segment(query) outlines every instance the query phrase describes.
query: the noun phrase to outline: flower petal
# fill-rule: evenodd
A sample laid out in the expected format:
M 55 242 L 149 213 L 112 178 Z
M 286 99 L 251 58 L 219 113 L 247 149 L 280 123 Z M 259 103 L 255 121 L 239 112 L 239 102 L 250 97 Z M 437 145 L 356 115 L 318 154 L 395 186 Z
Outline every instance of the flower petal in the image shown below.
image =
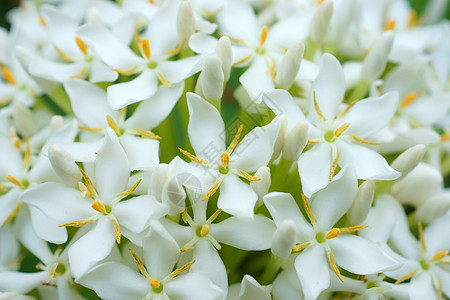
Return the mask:
M 103 217 L 96 222 L 95 227 L 75 242 L 68 251 L 68 255 L 72 273 L 76 279 L 82 276 L 97 263 L 107 257 L 110 253 L 115 244 L 115 230 L 112 222 L 108 217 Z
M 270 67 L 267 63 L 265 57 L 261 56 L 256 56 L 252 62 L 250 66 L 241 76 L 239 80 L 242 85 L 246 90 L 250 98 L 257 103 L 260 103 L 262 99 L 261 100 L 260 94 L 268 91 L 275 88 L 275 86 L 271 76 Z
M 7 292 L 26 293 L 40 285 L 41 282 L 45 280 L 48 274 L 47 271 L 35 272 L 36 273 L 31 273 L 13 272 L 8 271 L 4 272 L 0 272 L 0 292 Z
M 275 279 L 272 285 L 272 291 L 273 299 L 278 300 L 303 299 L 303 294 L 300 286 L 295 286 L 291 284 L 289 279 L 287 278 L 288 276 L 287 272 L 282 271 Z
M 107 299 L 143 299 L 151 288 L 145 278 L 135 271 L 119 263 L 113 262 L 106 262 L 93 269 L 76 281 L 76 282 L 93 290 L 102 298 Z
M 253 299 L 270 300 L 272 299 L 270 293 L 270 288 L 265 287 L 260 285 L 253 277 L 249 275 L 245 275 L 243 279 L 239 296 L 239 300 L 249 300 Z
M 23 161 L 20 153 L 17 148 L 14 147 L 10 142 L 7 136 L 0 134 L 0 143 L 2 146 L 2 154 L 0 157 L 0 176 L 2 179 L 9 174 L 17 178 L 22 178 Z
M 264 103 L 278 116 L 285 115 L 288 120 L 288 132 L 300 121 L 307 122 L 305 117 L 302 111 L 298 105 L 294 101 L 292 97 L 288 91 L 280 89 L 276 89 L 274 90 L 270 90 L 263 94 L 263 99 Z
M 264 250 L 270 248 L 272 236 L 275 231 L 275 225 L 273 221 L 264 216 L 255 215 L 253 221 L 247 222 L 235 217 L 231 217 L 217 224 L 211 224 L 210 229 L 210 234 L 218 241 L 232 246 L 236 248 L 249 251 L 258 250 Z
M 150 170 L 159 164 L 159 148 L 160 142 L 155 139 L 142 138 L 129 134 L 125 134 L 120 137 L 120 142 L 129 160 L 130 166 L 131 171 L 140 170 Z
M 68 237 L 66 228 L 62 227 L 57 227 L 60 223 L 56 220 L 50 218 L 43 212 L 39 209 L 35 207 L 30 205 L 29 208 L 31 219 L 32 224 L 35 231 L 38 236 L 42 239 L 49 242 L 56 244 L 62 244 L 66 242 Z
M 164 290 L 171 299 L 188 300 L 192 299 L 205 300 L 217 300 L 222 299 L 225 295 L 223 291 L 218 287 L 211 282 L 207 277 L 198 274 L 192 273 L 188 273 L 188 274 L 181 276 L 175 278 L 171 280 L 164 286 Z
M 0 224 L 4 224 L 3 223 L 11 212 L 12 212 L 18 203 L 18 200 L 21 193 L 21 189 L 17 187 L 13 188 L 5 194 L 1 195 L 0 198 Z
M 195 152 L 198 157 L 208 159 L 207 155 L 210 148 L 216 156 L 218 156 L 225 151 L 225 130 L 222 118 L 217 110 L 205 100 L 199 96 L 193 93 L 187 93 L 187 100 L 189 111 L 189 120 L 188 131 L 190 142 Z
M 427 249 L 426 254 L 427 258 L 431 259 L 433 255 L 440 251 L 446 250 L 450 249 L 450 239 L 442 237 L 447 236 L 450 225 L 450 215 L 446 215 L 441 217 L 435 220 L 429 225 L 428 225 L 424 231 L 424 238 Z
M 202 59 L 205 58 L 201 55 L 195 55 L 190 57 L 173 61 L 164 61 L 159 64 L 159 69 L 164 76 L 170 84 L 173 84 L 181 82 L 198 72 L 202 69 Z
M 412 277 L 410 284 L 409 296 L 411 300 L 420 300 L 425 299 L 436 300 L 438 299 L 437 292 L 434 290 L 432 278 L 429 272 L 422 272 L 417 275 Z
M 236 175 L 232 174 L 227 174 L 224 178 L 221 184 L 219 197 L 217 206 L 224 211 L 239 218 L 243 220 L 253 220 L 254 214 L 254 209 L 256 202 L 258 199 L 258 195 L 252 190 L 250 186 L 239 179 Z

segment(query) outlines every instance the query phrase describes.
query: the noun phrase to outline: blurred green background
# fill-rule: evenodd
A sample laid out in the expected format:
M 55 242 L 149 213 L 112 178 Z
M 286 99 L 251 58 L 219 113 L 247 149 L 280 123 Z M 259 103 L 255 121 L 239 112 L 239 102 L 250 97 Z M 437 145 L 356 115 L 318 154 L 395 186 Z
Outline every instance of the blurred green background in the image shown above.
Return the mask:
M 13 7 L 18 5 L 20 2 L 20 0 L 0 0 L 0 26 L 8 28 L 8 24 L 5 19 L 5 15 L 7 11 Z M 429 0 L 408 0 L 410 1 L 413 8 L 420 14 L 423 10 Z M 450 20 L 450 5 L 447 4 L 446 14 L 446 18 Z M 442 0 L 449 2 L 450 0 Z M 375 1 L 379 1 L 377 0 L 372 0 Z

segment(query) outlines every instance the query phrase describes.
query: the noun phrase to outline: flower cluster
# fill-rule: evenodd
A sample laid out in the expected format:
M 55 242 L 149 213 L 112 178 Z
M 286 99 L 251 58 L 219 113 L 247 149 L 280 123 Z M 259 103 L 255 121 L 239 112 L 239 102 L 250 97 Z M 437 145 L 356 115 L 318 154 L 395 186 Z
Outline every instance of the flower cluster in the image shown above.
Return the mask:
M 450 193 L 443 181 L 450 172 L 450 22 L 441 19 L 448 1 L 430 0 L 424 12 L 417 14 L 407 0 L 148 0 L 24 0 L 7 14 L 11 30 L 0 29 L 0 299 L 156 299 L 160 300 L 351 299 L 450 299 Z

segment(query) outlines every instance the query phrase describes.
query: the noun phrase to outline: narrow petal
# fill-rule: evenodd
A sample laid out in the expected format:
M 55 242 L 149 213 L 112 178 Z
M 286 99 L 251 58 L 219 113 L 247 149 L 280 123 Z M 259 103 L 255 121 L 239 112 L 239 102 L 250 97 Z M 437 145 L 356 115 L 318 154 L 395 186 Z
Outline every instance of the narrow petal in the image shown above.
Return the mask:
M 255 204 L 258 199 L 257 194 L 252 190 L 250 186 L 239 179 L 236 175 L 232 174 L 228 174 L 223 180 L 221 185 L 219 198 L 218 201 L 218 207 L 224 211 L 228 213 L 244 220 L 253 220 L 254 212 L 253 213 Z
M 376 244 L 357 236 L 344 234 L 327 241 L 332 250 L 337 265 L 350 272 L 363 275 L 380 273 L 380 272 L 396 268 L 401 265 L 398 262 L 384 254 Z
M 72 63 L 61 63 L 44 59 L 40 57 L 35 57 L 32 61 L 29 67 L 29 72 L 33 75 L 45 79 L 52 81 L 61 82 L 61 83 L 72 78 L 71 77 L 81 73 L 84 67 L 83 63 L 76 62 Z
M 165 285 L 164 290 L 171 299 L 188 300 L 192 299 L 205 300 L 218 300 L 223 298 L 225 294 L 220 288 L 215 285 L 206 277 L 198 274 L 192 273 L 188 273 L 188 274 L 181 276 L 175 278 L 171 280 Z
M 429 225 L 428 225 L 424 231 L 424 235 L 425 243 L 427 247 L 427 251 L 426 255 L 430 258 L 435 254 L 440 251 L 446 250 L 450 249 L 450 239 L 444 237 L 448 234 L 448 230 L 450 227 L 450 215 L 446 215 L 441 217 L 435 220 Z
M 120 142 L 129 160 L 130 166 L 131 171 L 140 170 L 150 170 L 159 164 L 159 148 L 160 142 L 154 139 L 142 138 L 129 134 L 125 134 L 120 137 Z
M 18 204 L 18 200 L 21 193 L 21 189 L 19 188 L 13 188 L 5 194 L 0 196 L 0 224 L 3 224 L 4 222 L 13 211 Z
M 311 209 L 314 214 L 321 229 L 326 230 L 331 229 L 336 222 L 349 210 L 356 196 L 358 185 L 356 175 L 352 167 L 346 167 L 339 172 L 338 175 L 334 177 L 332 182 L 325 188 L 319 191 L 313 198 L 311 205 Z
M 438 300 L 437 293 L 433 287 L 432 277 L 431 279 L 430 273 L 426 272 L 421 272 L 421 273 L 412 277 L 410 284 L 409 296 L 411 300 L 423 300 L 421 299 Z
M 272 291 L 273 299 L 278 300 L 301 299 L 303 298 L 303 294 L 300 285 L 296 286 L 292 285 L 289 280 L 287 272 L 281 271 L 272 284 Z
M 328 260 L 325 254 L 325 251 L 321 245 L 315 245 L 307 248 L 295 259 L 295 269 L 300 280 L 305 300 L 312 300 L 317 298 L 321 292 L 330 286 L 330 270 L 328 264 Z
M 145 278 L 135 271 L 119 263 L 113 262 L 108 262 L 98 266 L 77 280 L 77 283 L 81 284 L 95 291 L 101 298 L 108 299 L 114 299 L 118 300 L 125 299 L 142 299 L 149 291 L 150 287 Z
M 91 208 L 92 200 L 89 198 L 84 198 L 79 191 L 59 183 L 53 182 L 47 182 L 29 189 L 24 192 L 21 197 L 22 201 L 39 209 L 49 217 L 62 223 L 73 221 L 83 220 L 95 214 L 97 212 Z
M 110 106 L 114 109 L 120 109 L 126 106 L 143 100 L 152 97 L 156 93 L 157 89 L 157 79 L 154 70 L 146 70 L 134 79 L 126 82 L 119 83 L 112 85 L 107 88 L 107 100 Z
M 243 170 L 250 173 L 255 171 L 260 167 L 268 164 L 272 156 L 275 142 L 277 138 L 280 127 L 280 120 L 277 118 L 264 127 L 257 127 L 248 133 L 237 146 L 233 151 L 230 160 L 230 167 Z
M 320 67 L 320 71 L 313 83 L 311 89 L 309 112 L 316 125 L 319 117 L 315 108 L 314 101 L 314 92 L 319 107 L 324 116 L 328 120 L 333 120 L 337 114 L 340 105 L 343 99 L 346 87 L 344 73 L 342 68 L 338 60 L 330 54 L 324 54 L 322 57 Z
M 190 119 L 189 121 L 188 130 L 190 142 L 195 151 L 195 153 L 198 157 L 208 159 L 208 153 L 212 151 L 214 152 L 214 158 L 215 158 L 225 151 L 225 130 L 222 118 L 219 113 L 214 107 L 201 97 L 193 93 L 187 93 L 187 99 Z
M 298 235 L 298 242 L 310 240 L 313 236 L 313 231 L 311 226 L 305 219 L 294 199 L 291 194 L 286 193 L 272 192 L 264 197 L 264 202 L 278 228 L 284 220 L 291 220 L 295 223 Z
M 15 237 L 13 232 L 9 226 L 3 226 L 0 230 L 0 266 L 4 267 L 8 263 L 16 260 L 20 253 L 20 247 L 18 242 Z
M 82 276 L 97 263 L 107 257 L 110 253 L 115 244 L 115 232 L 113 224 L 109 218 L 103 217 L 98 220 L 94 227 L 87 233 L 75 242 L 70 248 L 68 252 L 69 260 L 71 267 L 71 271 L 75 278 L 79 278 Z
M 56 220 L 50 218 L 43 212 L 39 209 L 35 207 L 30 205 L 29 208 L 31 219 L 32 224 L 35 231 L 38 236 L 42 239 L 49 242 L 56 244 L 62 244 L 66 242 L 68 237 L 67 233 L 67 229 L 63 227 L 57 227 L 60 223 Z
M 242 281 L 241 289 L 239 297 L 240 300 L 260 299 L 263 300 L 271 300 L 270 289 L 267 288 L 260 285 L 254 278 L 249 275 L 245 275 Z
M 106 92 L 98 86 L 79 79 L 74 79 L 64 83 L 64 88 L 70 99 L 73 111 L 77 118 L 84 126 L 95 128 L 104 128 L 107 126 L 106 115 L 110 115 L 115 120 L 118 116 L 118 112 L 111 109 L 106 100 Z
M 159 65 L 159 69 L 164 76 L 170 84 L 178 83 L 183 81 L 187 78 L 198 72 L 202 69 L 202 59 L 205 57 L 200 55 L 195 55 L 190 57 L 173 61 L 164 61 Z
M 333 159 L 331 146 L 327 143 L 321 143 L 300 155 L 298 163 L 298 168 L 301 180 L 303 193 L 309 198 L 314 193 L 328 185 L 329 181 L 329 176 Z
M 116 80 L 118 78 L 119 74 L 115 71 L 114 71 L 104 63 L 98 59 L 94 58 L 90 66 L 90 72 L 89 81 L 93 83 L 106 82 L 112 82 Z
M 271 76 L 270 67 L 263 56 L 256 56 L 250 66 L 239 79 L 240 83 L 244 86 L 250 98 L 257 103 L 261 102 L 260 94 L 266 92 L 275 88 L 275 86 Z
M 297 122 L 302 121 L 307 122 L 305 117 L 302 111 L 298 105 L 294 101 L 292 97 L 288 91 L 279 89 L 267 91 L 264 95 L 263 98 L 264 103 L 278 116 L 285 115 L 288 120 L 288 132 L 294 127 Z
M 275 225 L 273 221 L 264 216 L 255 215 L 254 220 L 249 222 L 244 221 L 236 217 L 231 217 L 217 224 L 212 224 L 210 227 L 210 234 L 218 241 L 232 246 L 237 248 L 249 251 L 258 250 L 264 250 L 270 248 L 272 236 L 275 231 Z
M 389 92 L 381 96 L 369 98 L 359 101 L 346 113 L 340 121 L 342 124 L 347 123 L 351 124 L 345 133 L 348 134 L 353 134 L 361 138 L 365 138 L 378 132 L 383 128 L 387 126 L 397 109 L 398 103 L 398 94 L 394 92 Z
M 41 282 L 45 280 L 48 274 L 46 271 L 31 273 L 13 272 L 7 271 L 5 272 L 0 272 L 0 292 L 7 292 L 26 293 L 33 289 L 41 284 Z
M 118 194 L 126 190 L 130 173 L 130 168 L 128 159 L 122 147 L 119 142 L 117 135 L 109 128 L 108 129 L 103 144 L 99 150 L 95 162 L 95 182 L 97 191 L 101 199 L 104 204 L 109 203 L 114 200 Z
M 0 134 L 0 142 L 2 146 L 2 154 L 0 157 L 0 175 L 3 181 L 4 177 L 9 174 L 17 178 L 21 178 L 22 173 L 23 161 L 20 153 L 17 148 L 12 145 L 7 136 Z
M 143 196 L 134 197 L 128 200 L 120 202 L 114 206 L 112 213 L 117 217 L 119 224 L 124 226 L 133 232 L 138 233 L 145 229 L 149 225 L 151 220 L 160 218 L 166 215 L 169 209 L 166 205 L 162 204 L 156 200 L 154 196 L 150 195 L 141 195 Z
M 398 178 L 401 174 L 390 167 L 384 158 L 376 152 L 365 147 L 343 141 L 337 141 L 336 145 L 340 153 L 339 166 L 343 167 L 352 164 L 355 169 L 358 179 L 365 179 L 392 180 Z

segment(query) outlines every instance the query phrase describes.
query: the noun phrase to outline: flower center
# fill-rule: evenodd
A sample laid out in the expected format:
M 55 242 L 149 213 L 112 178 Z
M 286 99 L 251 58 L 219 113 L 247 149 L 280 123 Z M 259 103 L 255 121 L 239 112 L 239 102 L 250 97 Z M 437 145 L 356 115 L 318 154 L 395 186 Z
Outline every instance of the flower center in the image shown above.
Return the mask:
M 219 167 L 218 169 L 221 174 L 225 175 L 229 172 L 229 168 L 227 167 L 219 166 Z
M 158 64 L 156 61 L 150 61 L 147 63 L 147 67 L 150 69 L 154 69 L 157 68 Z
M 376 282 L 369 281 L 366 286 L 367 289 L 373 288 L 378 286 Z
M 333 142 L 334 142 L 335 138 L 334 132 L 332 130 L 328 130 L 330 131 L 325 132 L 324 137 L 325 140 L 330 143 Z
M 325 234 L 321 232 L 317 232 L 315 237 L 316 241 L 320 243 L 324 243 L 326 239 L 325 238 Z
M 421 266 L 424 270 L 428 270 L 430 266 L 428 261 L 425 260 L 425 259 L 421 259 L 423 260 L 420 260 L 420 264 Z
M 161 283 L 160 282 L 158 287 L 153 287 L 152 290 L 154 293 L 158 293 L 158 294 L 162 292 L 163 290 L 163 284 Z
M 55 273 L 59 276 L 61 276 L 65 274 L 66 270 L 66 268 L 64 264 L 60 263 L 58 263 L 57 268 L 56 266 Z

